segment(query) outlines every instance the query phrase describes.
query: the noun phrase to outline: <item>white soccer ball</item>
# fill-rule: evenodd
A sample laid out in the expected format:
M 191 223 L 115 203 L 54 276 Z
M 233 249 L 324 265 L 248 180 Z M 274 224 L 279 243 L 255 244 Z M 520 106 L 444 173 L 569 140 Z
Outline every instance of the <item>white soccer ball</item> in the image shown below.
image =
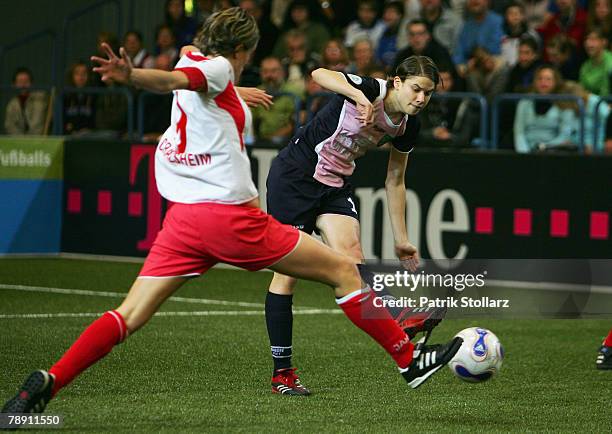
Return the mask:
M 504 355 L 504 350 L 497 336 L 487 329 L 476 327 L 471 327 L 460 331 L 456 336 L 461 337 L 463 341 L 462 345 L 456 354 L 451 360 L 448 365 L 452 372 L 459 378 L 465 381 L 476 383 L 486 381 L 493 377 L 501 368 Z

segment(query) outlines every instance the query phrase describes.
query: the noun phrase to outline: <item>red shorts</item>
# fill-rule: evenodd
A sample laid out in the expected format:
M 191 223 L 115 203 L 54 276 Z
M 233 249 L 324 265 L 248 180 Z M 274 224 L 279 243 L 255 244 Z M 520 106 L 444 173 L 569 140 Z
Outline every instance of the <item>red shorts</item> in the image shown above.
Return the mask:
M 282 224 L 258 208 L 241 205 L 229 205 L 210 203 L 188 204 L 174 203 L 166 214 L 163 224 L 139 274 L 140 277 L 196 276 L 204 273 L 217 263 L 222 262 L 253 271 L 267 268 L 280 260 L 293 251 L 299 239 L 299 231 L 291 226 Z

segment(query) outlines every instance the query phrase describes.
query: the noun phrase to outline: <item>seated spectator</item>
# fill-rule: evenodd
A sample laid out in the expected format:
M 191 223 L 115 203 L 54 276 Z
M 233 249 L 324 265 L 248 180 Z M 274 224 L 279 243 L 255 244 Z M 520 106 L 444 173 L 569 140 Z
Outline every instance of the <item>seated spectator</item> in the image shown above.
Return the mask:
M 344 71 L 347 67 L 349 63 L 349 57 L 348 52 L 340 39 L 330 39 L 326 44 L 321 55 L 321 67 L 336 71 Z
M 264 89 L 267 93 L 274 96 L 274 103 L 270 109 L 259 106 L 252 108 L 254 130 L 256 138 L 260 139 L 269 140 L 276 144 L 284 143 L 292 134 L 295 126 L 294 118 L 296 109 L 294 98 L 286 95 L 275 96 L 276 94 L 286 92 L 291 93 L 291 88 L 285 81 L 284 70 L 279 59 L 274 57 L 268 57 L 262 61 L 260 68 L 261 79 L 262 83 L 260 88 Z
M 609 45 L 612 40 L 612 7 L 611 0 L 590 0 L 587 15 L 587 29 L 599 28 L 603 35 L 606 39 L 608 44 L 607 47 L 609 50 Z
M 123 45 L 129 58 L 130 58 L 135 68 L 152 68 L 155 62 L 153 58 L 143 46 L 142 37 L 141 33 L 137 31 L 129 31 L 124 35 Z
M 319 65 L 320 61 L 317 54 L 310 51 L 308 47 L 305 35 L 301 32 L 297 30 L 292 30 L 285 34 L 285 41 L 288 53 L 287 57 L 283 58 L 282 62 L 287 80 L 288 85 L 301 97 L 304 93 L 305 85 L 305 78 L 308 72 L 312 70 Z
M 260 39 L 255 50 L 251 64 L 259 66 L 263 59 L 271 55 L 279 36 L 279 30 L 271 21 L 268 14 L 264 12 L 261 0 L 241 0 L 237 3 L 239 7 L 247 11 L 257 22 L 258 28 L 260 32 Z
M 85 134 L 91 131 L 95 125 L 95 103 L 96 95 L 89 93 L 80 92 L 76 89 L 81 89 L 89 86 L 89 70 L 88 65 L 83 62 L 78 62 L 71 66 L 67 79 L 67 83 L 69 87 L 75 88 L 76 91 L 70 91 L 66 90 L 63 97 L 63 120 L 64 126 L 63 130 L 64 134 L 79 135 Z
M 559 11 L 553 15 L 549 16 L 541 27 L 537 29 L 542 37 L 544 44 L 547 44 L 549 40 L 559 34 L 565 34 L 573 43 L 575 48 L 580 50 L 583 45 L 586 27 L 587 15 L 585 11 L 576 4 L 576 0 L 554 0 L 558 7 Z M 551 60 L 545 57 L 546 62 Z
M 49 101 L 47 95 L 43 92 L 30 90 L 33 84 L 33 77 L 31 71 L 27 68 L 21 67 L 16 69 L 12 81 L 12 85 L 19 93 L 10 99 L 6 107 L 4 125 L 6 134 L 17 135 L 41 135 L 46 133 L 45 128 L 45 124 Z
M 520 40 L 518 48 L 517 62 L 510 71 L 508 80 L 505 91 L 509 93 L 525 93 L 532 86 L 535 71 L 541 64 L 539 57 L 538 43 L 529 36 L 523 36 Z
M 172 107 L 173 93 L 167 94 L 149 94 L 144 97 L 144 113 L 143 136 L 142 140 L 147 141 L 157 142 L 159 138 L 166 130 L 170 124 L 170 118 Z M 171 58 L 165 54 L 159 54 L 155 59 L 154 68 L 166 71 L 172 71 L 174 66 Z
M 167 0 L 165 6 L 165 24 L 171 28 L 175 37 L 175 43 L 178 50 L 183 46 L 191 44 L 198 30 L 198 24 L 196 20 L 185 15 L 185 9 L 184 0 Z
M 533 83 L 535 71 L 542 64 L 539 58 L 537 42 L 527 35 L 521 38 L 518 49 L 518 62 L 510 71 L 505 91 L 507 93 L 527 93 L 530 89 Z M 513 140 L 514 142 L 513 127 L 517 103 L 515 100 L 504 100 L 500 102 L 498 115 L 499 123 L 499 140 L 497 147 L 501 149 L 514 149 Z
M 390 1 L 385 3 L 383 11 L 383 21 L 385 24 L 385 30 L 380 39 L 376 51 L 376 60 L 387 69 L 391 68 L 394 62 L 398 49 L 397 45 L 400 26 L 402 19 L 404 10 L 403 5 L 400 1 Z
M 366 38 L 356 40 L 353 49 L 353 60 L 346 69 L 346 72 L 359 75 L 367 75 L 367 72 L 376 67 L 382 67 L 375 60 L 374 48 L 371 41 Z
M 383 21 L 377 19 L 378 14 L 377 3 L 373 0 L 359 0 L 357 12 L 358 19 L 350 23 L 346 29 L 344 44 L 349 48 L 353 48 L 357 41 L 366 38 L 370 40 L 375 51 L 381 37 L 385 30 L 385 25 Z
M 288 10 L 289 15 L 285 23 L 284 32 L 277 42 L 273 52 L 275 56 L 281 59 L 289 54 L 285 36 L 289 31 L 298 31 L 304 34 L 306 39 L 306 44 L 312 52 L 320 53 L 324 46 L 331 36 L 328 30 L 323 24 L 312 19 L 313 15 L 312 3 L 305 0 L 294 0 L 290 5 Z
M 559 101 L 548 101 L 524 99 L 518 102 L 514 125 L 514 140 L 515 150 L 520 153 L 524 153 L 547 150 L 572 145 L 574 130 L 577 120 L 574 110 L 567 108 Z M 542 95 L 558 94 L 563 92 L 564 86 L 560 73 L 554 68 L 549 66 L 542 66 L 536 71 L 532 90 L 535 94 Z
M 608 42 L 600 29 L 595 28 L 590 30 L 587 34 L 584 45 L 588 58 L 581 66 L 579 74 L 579 83 L 588 91 L 602 97 L 607 97 L 610 93 L 610 82 L 612 71 L 612 53 L 607 48 Z
M 571 40 L 565 34 L 558 34 L 546 42 L 544 53 L 544 57 L 548 59 L 548 62 L 554 66 L 560 73 L 563 79 L 577 81 L 579 76 L 579 70 L 581 63 L 576 48 Z
M 176 46 L 176 39 L 173 31 L 171 27 L 165 24 L 157 27 L 155 39 L 156 39 L 155 55 L 163 54 L 168 56 L 172 61 L 173 66 L 178 59 L 179 52 Z
M 468 64 L 468 70 L 465 78 L 468 91 L 477 93 L 483 96 L 491 103 L 493 98 L 503 92 L 509 77 L 509 69 L 504 60 L 501 56 L 494 56 L 489 53 L 483 47 L 477 47 Z
M 413 20 L 408 25 L 408 34 L 409 46 L 398 52 L 391 70 L 393 72 L 403 60 L 413 55 L 420 55 L 430 57 L 440 68 L 440 65 L 452 65 L 453 61 L 448 51 L 439 43 L 431 35 L 426 24 L 423 20 Z
M 522 3 L 514 2 L 507 7 L 504 16 L 504 21 L 503 28 L 504 34 L 501 45 L 502 55 L 507 65 L 511 67 L 517 63 L 518 57 L 518 47 L 522 37 L 527 37 L 531 38 L 539 43 L 540 39 L 539 35 L 535 30 L 529 29 L 524 13 L 524 7 Z
M 421 123 L 421 129 L 419 135 L 419 142 L 426 146 L 435 147 L 469 147 L 478 133 L 478 127 L 480 120 L 478 105 L 469 99 L 459 99 L 440 98 L 432 98 L 427 106 L 419 116 Z M 437 94 L 443 95 L 457 91 L 452 69 L 443 67 L 439 70 L 440 80 L 436 90 Z
M 453 56 L 454 61 L 460 76 L 464 77 L 467 70 L 467 64 L 476 48 L 480 47 L 485 49 L 490 54 L 496 56 L 501 54 L 501 42 L 503 34 L 503 18 L 498 14 L 489 10 L 488 4 L 488 0 L 467 0 L 467 7 L 468 16 L 463 25 Z
M 405 48 L 408 43 L 408 24 L 415 19 L 419 19 L 423 20 L 433 38 L 446 49 L 449 53 L 453 53 L 457 41 L 463 24 L 462 16 L 457 15 L 446 3 L 441 0 L 415 0 L 420 9 L 417 15 L 406 13 L 400 28 L 400 33 L 398 37 L 398 45 L 399 49 Z
M 606 103 L 600 103 L 601 98 L 594 94 L 588 91 L 579 84 L 574 82 L 566 82 L 565 89 L 565 93 L 570 93 L 579 96 L 582 100 L 584 104 L 584 149 L 586 153 L 603 152 L 606 138 L 606 126 L 610 112 L 610 106 Z M 580 142 L 580 126 L 578 121 L 574 129 L 573 142 L 578 145 Z M 595 121 L 597 116 L 599 117 L 598 122 L 597 136 L 595 139 Z M 575 110 L 577 115 L 580 115 L 576 105 Z

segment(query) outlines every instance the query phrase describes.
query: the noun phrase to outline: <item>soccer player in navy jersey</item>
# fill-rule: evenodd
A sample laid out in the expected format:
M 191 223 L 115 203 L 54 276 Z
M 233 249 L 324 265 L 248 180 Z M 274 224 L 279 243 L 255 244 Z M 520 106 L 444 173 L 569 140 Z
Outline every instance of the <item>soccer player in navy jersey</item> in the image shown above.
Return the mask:
M 371 149 L 387 144 L 391 145 L 385 185 L 388 201 L 388 209 L 395 242 L 395 254 L 408 270 L 415 271 L 418 261 L 418 251 L 409 241 L 406 225 L 406 191 L 404 179 L 409 154 L 415 146 L 420 126 L 417 115 L 428 103 L 439 80 L 438 68 L 428 56 L 411 56 L 403 61 L 388 81 L 323 69 L 313 71 L 312 78 L 324 88 L 337 94 L 319 111 L 311 122 L 299 129 L 289 143 L 273 161 L 267 180 L 267 200 L 268 212 L 283 223 L 292 225 L 310 235 L 316 228 L 325 243 L 335 250 L 352 257 L 359 266 L 365 262 L 359 238 L 360 228 L 351 186 L 347 180 L 355 168 L 355 160 Z M 311 392 L 302 385 L 291 363 L 292 349 L 292 293 L 297 279 L 275 272 L 266 300 L 266 319 L 274 365 L 272 380 L 272 392 L 290 395 L 307 395 Z M 444 309 L 434 309 L 418 314 L 408 309 L 390 309 L 390 313 L 411 338 L 418 332 L 426 331 L 425 341 L 444 314 Z M 363 280 L 371 280 L 371 274 L 361 267 Z
M 145 325 L 164 302 L 190 278 L 202 275 L 220 261 L 252 271 L 267 268 L 292 276 L 320 281 L 333 287 L 339 306 L 350 320 L 382 346 L 393 359 L 410 387 L 418 387 L 452 358 L 463 342 L 458 337 L 446 344 L 416 349 L 408 336 L 383 308 L 373 304 L 372 289 L 363 282 L 353 261 L 291 226 L 282 224 L 260 209 L 242 134 L 250 128 L 251 116 L 245 102 L 234 86 L 257 45 L 259 34 L 255 20 L 243 10 L 236 7 L 215 13 L 208 18 L 194 43 L 200 50 L 184 53 L 173 71 L 134 68 L 122 47 L 119 57 L 104 43 L 107 58 L 92 57 L 103 80 L 127 84 L 153 91 L 174 93 L 170 126 L 160 140 L 154 157 L 158 191 L 173 203 L 139 274 L 121 305 L 96 319 L 49 370 L 37 370 L 30 374 L 14 397 L 6 402 L 0 412 L 21 414 L 43 411 L 50 399 L 85 370 L 110 353 L 112 349 Z M 365 109 L 361 115 L 365 121 L 371 114 Z

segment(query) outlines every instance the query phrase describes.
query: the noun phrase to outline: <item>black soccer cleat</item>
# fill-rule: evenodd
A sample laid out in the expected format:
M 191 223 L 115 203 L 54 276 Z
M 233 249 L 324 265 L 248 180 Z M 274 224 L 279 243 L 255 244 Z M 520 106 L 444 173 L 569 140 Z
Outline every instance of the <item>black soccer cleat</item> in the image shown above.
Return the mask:
M 0 413 L 22 414 L 35 413 L 42 413 L 50 400 L 53 386 L 54 378 L 46 371 L 42 370 L 38 370 L 31 373 L 27 378 L 15 396 L 6 402 Z
M 612 347 L 603 345 L 599 350 L 596 361 L 596 368 L 600 370 L 612 370 Z
M 424 346 L 419 349 L 415 349 L 413 361 L 406 369 L 399 369 L 411 388 L 415 389 L 425 382 L 431 376 L 448 363 L 455 355 L 463 343 L 463 338 L 456 337 L 448 343 L 443 345 L 436 345 Z
M 288 368 L 284 369 L 275 370 L 272 380 L 272 392 L 278 394 L 296 396 L 307 396 L 311 394 L 310 390 L 302 385 L 299 378 L 295 372 L 297 368 Z

